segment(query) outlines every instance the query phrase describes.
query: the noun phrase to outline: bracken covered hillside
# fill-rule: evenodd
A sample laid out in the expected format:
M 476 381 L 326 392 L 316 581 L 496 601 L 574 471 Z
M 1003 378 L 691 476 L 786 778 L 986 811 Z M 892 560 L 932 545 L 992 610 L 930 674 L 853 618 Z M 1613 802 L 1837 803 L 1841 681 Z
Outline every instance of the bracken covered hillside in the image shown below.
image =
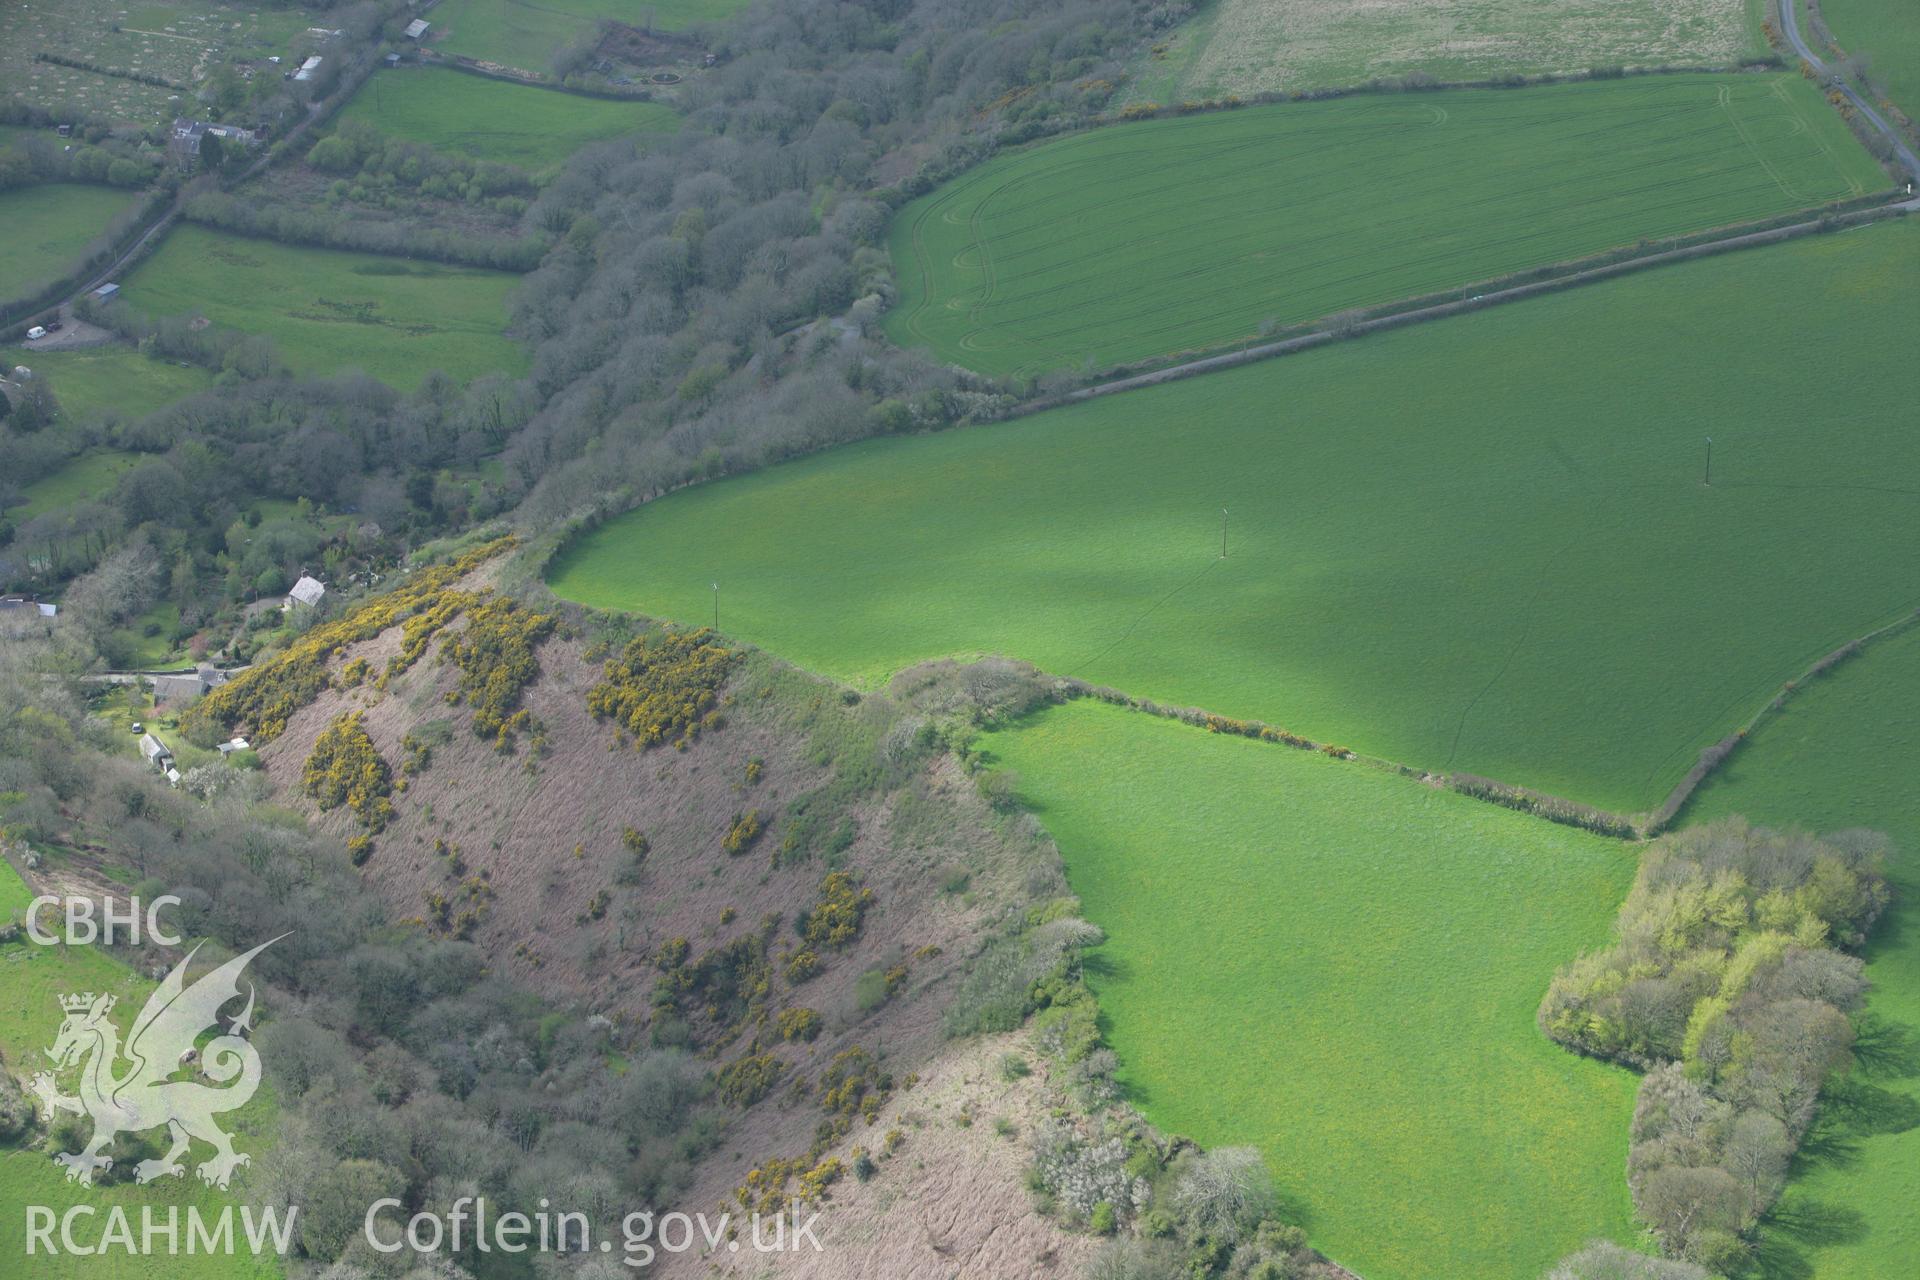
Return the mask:
M 497 561 L 478 554 L 429 580 L 404 607 L 337 617 L 307 634 L 346 642 L 310 646 L 320 666 L 281 672 L 296 704 L 259 752 L 278 793 L 346 841 L 367 880 L 411 928 L 470 939 L 520 984 L 610 1021 L 615 1044 L 684 1047 L 711 1065 L 711 1087 L 731 1118 L 679 1201 L 687 1208 L 748 1209 L 798 1193 L 821 1202 L 826 1253 L 780 1264 L 818 1275 L 1067 1274 L 1095 1245 L 1034 1211 L 1022 1182 L 1026 1131 L 1057 1102 L 1044 1054 L 1029 1052 L 1037 1071 L 1010 1077 L 995 1064 L 1027 1044 L 1026 1032 L 951 1040 L 942 1017 L 964 970 L 992 934 L 1064 893 L 1056 852 L 1034 825 L 998 813 L 938 737 L 935 721 L 902 700 L 847 691 L 704 632 L 675 632 L 564 607 L 522 606 L 490 585 Z M 723 1263 L 761 1271 L 769 1262 L 749 1255 L 674 1261 L 695 1272 Z M 216 722 L 265 688 L 204 706 Z

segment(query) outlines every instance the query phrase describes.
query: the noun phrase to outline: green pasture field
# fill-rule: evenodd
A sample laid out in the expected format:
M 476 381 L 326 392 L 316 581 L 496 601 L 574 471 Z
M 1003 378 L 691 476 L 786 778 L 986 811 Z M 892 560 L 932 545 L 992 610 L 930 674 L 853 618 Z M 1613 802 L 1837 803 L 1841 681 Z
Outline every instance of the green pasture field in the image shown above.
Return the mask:
M 134 193 L 102 186 L 76 183 L 46 183 L 0 193 L 0 222 L 7 230 L 0 238 L 0 298 L 21 298 L 63 274 L 135 199 Z
M 885 322 L 893 339 L 991 375 L 1120 364 L 1248 341 L 1273 328 L 1437 291 L 1650 240 L 1760 218 L 1887 186 L 1885 177 L 1807 80 L 1782 74 L 1646 76 L 1521 90 L 1374 95 L 1250 108 L 1106 127 L 997 157 L 902 209 L 890 233 L 902 297 Z
M 504 335 L 507 296 L 518 280 L 511 273 L 377 255 L 286 245 L 185 224 L 172 231 L 158 252 L 124 281 L 123 295 L 131 305 L 155 316 L 197 311 L 218 324 L 273 339 L 286 362 L 304 374 L 327 374 L 357 368 L 402 390 L 413 388 L 434 368 L 462 382 L 490 373 L 520 374 L 529 366 L 526 351 Z
M 679 118 L 671 108 L 657 103 L 601 100 L 444 69 L 422 67 L 375 74 L 356 94 L 344 110 L 343 119 L 364 121 L 387 135 L 518 167 L 534 174 L 555 170 L 573 151 L 586 143 L 631 133 L 670 131 L 678 127 Z
M 113 487 L 121 473 L 132 467 L 138 460 L 138 454 L 101 447 L 79 455 L 61 469 L 23 488 L 20 492 L 26 501 L 7 510 L 6 515 L 18 524 L 52 510 L 102 495 Z
M 57 1280 L 99 1280 L 103 1276 L 139 1275 L 144 1280 L 266 1280 L 283 1274 L 276 1259 L 251 1256 L 168 1256 L 164 1251 L 132 1260 L 116 1253 L 104 1258 L 59 1254 L 16 1263 L 11 1259 L 24 1253 L 25 1205 L 44 1205 L 62 1214 L 68 1206 L 84 1203 L 98 1207 L 99 1215 L 75 1228 L 84 1237 L 104 1229 L 104 1215 L 111 1205 L 125 1208 L 137 1233 L 141 1206 L 154 1206 L 164 1222 L 166 1206 L 197 1206 L 204 1215 L 217 1215 L 223 1206 L 241 1202 L 247 1171 L 242 1170 L 235 1183 L 236 1195 L 207 1188 L 193 1176 L 193 1166 L 209 1149 L 196 1146 L 186 1176 L 142 1187 L 131 1183 L 85 1189 L 65 1180 L 64 1171 L 38 1148 L 0 1148 L 0 1249 L 9 1259 L 7 1266 L 25 1265 L 27 1274 Z M 113 1017 L 125 1033 L 154 985 L 94 947 L 46 947 L 20 941 L 0 946 L 0 1067 L 25 1080 L 43 1067 L 42 1051 L 53 1043 L 61 1020 L 59 996 L 86 991 L 115 993 L 119 998 Z M 238 1149 L 258 1158 L 277 1127 L 277 1107 L 264 1087 L 248 1105 L 222 1119 Z M 0 862 L 0 917 L 13 899 L 25 900 L 27 890 L 11 867 Z
M 39 375 L 50 379 L 65 423 L 75 423 L 110 413 L 134 420 L 212 386 L 213 374 L 203 367 L 149 357 L 130 345 L 117 343 L 93 348 L 34 352 L 22 360 Z
M 675 31 L 697 23 L 720 20 L 742 7 L 747 0 L 666 0 L 638 5 L 632 0 L 542 0 L 538 4 L 519 0 L 447 0 L 428 15 L 435 28 L 428 38 L 436 49 L 546 74 L 553 55 L 577 39 L 591 35 L 602 19 L 639 25 L 651 14 L 652 30 Z
M 606 523 L 557 557 L 548 580 L 566 598 L 696 624 L 711 620 L 717 581 L 722 628 L 808 668 L 871 685 L 913 662 L 948 653 L 1000 652 L 1134 694 L 1268 723 L 1423 768 L 1476 772 L 1627 812 L 1654 807 L 1705 746 L 1732 730 L 1819 655 L 1920 602 L 1920 435 L 1911 429 L 1920 389 L 1920 222 L 1908 220 L 1693 262 L 993 425 L 852 445 L 751 475 L 681 491 Z M 1715 437 L 1713 485 L 1702 484 L 1705 435 Z
M 1755 0 L 1375 0 L 1365 4 L 1320 0 L 1200 0 L 1192 17 L 1148 42 L 1131 64 L 1128 100 L 1164 103 L 1353 85 L 1416 73 L 1451 82 L 1486 79 L 1509 74 L 1575 73 L 1602 66 L 1728 66 L 1766 51 L 1756 21 L 1747 19 Z
M 1208 1145 L 1255 1144 L 1264 1152 L 1286 1204 L 1322 1251 L 1371 1280 L 1421 1280 L 1437 1276 L 1535 1280 L 1553 1260 L 1593 1238 L 1632 1239 L 1624 1166 L 1635 1076 L 1557 1049 L 1534 1026 L 1539 993 L 1564 958 L 1601 943 L 1635 870 L 1631 846 L 1518 814 L 1368 767 L 1085 701 L 1047 711 L 985 741 L 1062 847 L 1072 888 L 1109 938 L 1088 967 L 1132 1096 L 1158 1126 Z
M 1827 832 L 1862 826 L 1886 832 L 1898 848 L 1890 870 L 1897 898 L 1868 944 L 1869 1015 L 1905 1045 L 1904 1053 L 1884 1053 L 1885 1036 L 1869 1039 L 1883 1050 L 1867 1054 L 1858 1072 L 1870 1089 L 1863 1105 L 1845 1109 L 1829 1104 L 1765 1235 L 1762 1256 L 1775 1264 L 1768 1274 L 1823 1280 L 1910 1280 L 1920 1249 L 1920 1129 L 1920 932 L 1920 809 L 1915 790 L 1920 764 L 1920 630 L 1877 643 L 1809 687 L 1758 728 L 1696 796 L 1684 818 L 1699 822 L 1738 812 L 1757 822 Z
M 1920 15 L 1909 0 L 1823 0 L 1820 9 L 1825 22 L 1846 53 L 1866 57 L 1871 78 L 1883 87 L 1895 103 L 1909 118 L 1920 119 Z

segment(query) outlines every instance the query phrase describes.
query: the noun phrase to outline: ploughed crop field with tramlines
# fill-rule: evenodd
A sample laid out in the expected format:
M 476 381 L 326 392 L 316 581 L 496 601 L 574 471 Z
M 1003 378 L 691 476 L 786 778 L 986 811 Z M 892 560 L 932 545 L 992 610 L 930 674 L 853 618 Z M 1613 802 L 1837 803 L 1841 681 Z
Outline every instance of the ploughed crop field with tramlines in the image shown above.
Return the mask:
M 1886 180 L 1810 83 L 1795 74 L 1680 75 L 1583 82 L 1507 93 L 1479 90 L 1348 97 L 1124 124 L 1004 153 L 905 208 L 891 237 L 902 297 L 886 319 L 890 335 L 964 366 L 995 374 L 1107 366 L 1251 341 L 1279 327 L 1743 220 L 1759 219 L 1886 187 Z

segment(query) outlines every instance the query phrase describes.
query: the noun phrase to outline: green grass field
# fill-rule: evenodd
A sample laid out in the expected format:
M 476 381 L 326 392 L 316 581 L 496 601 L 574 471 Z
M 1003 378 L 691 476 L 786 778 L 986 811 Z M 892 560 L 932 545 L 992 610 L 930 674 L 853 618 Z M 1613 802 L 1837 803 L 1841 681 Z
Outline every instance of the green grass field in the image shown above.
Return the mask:
M 1764 1254 L 1778 1263 L 1769 1274 L 1824 1280 L 1910 1280 L 1920 1248 L 1920 1127 L 1891 1133 L 1888 1118 L 1920 1108 L 1920 807 L 1914 800 L 1920 769 L 1920 632 L 1911 631 L 1868 648 L 1861 656 L 1815 683 L 1759 728 L 1697 796 L 1684 817 L 1695 822 L 1739 812 L 1758 822 L 1828 831 L 1864 826 L 1888 833 L 1899 847 L 1891 870 L 1897 897 L 1869 944 L 1870 1013 L 1905 1030 L 1910 1050 L 1903 1064 L 1872 1065 L 1862 1075 L 1875 1087 L 1899 1096 L 1854 1116 L 1838 1115 L 1837 1139 L 1801 1162 L 1766 1239 Z
M 213 373 L 205 368 L 149 357 L 130 345 L 113 345 L 65 351 L 37 351 L 23 358 L 35 372 L 51 381 L 65 422 L 81 422 L 109 412 L 133 420 L 212 386 Z
M 106 1257 L 38 1256 L 26 1263 L 22 1230 L 26 1205 L 44 1205 L 59 1213 L 76 1203 L 126 1208 L 138 1232 L 140 1205 L 154 1205 L 164 1219 L 165 1207 L 196 1205 L 208 1215 L 244 1197 L 243 1170 L 232 1195 L 208 1189 L 191 1175 L 154 1184 L 82 1188 L 65 1180 L 64 1171 L 40 1150 L 0 1148 L 0 1255 L 24 1274 L 56 1280 L 83 1280 L 138 1276 L 143 1280 L 267 1280 L 282 1273 L 276 1259 L 250 1256 L 167 1256 L 164 1252 L 131 1260 L 117 1253 Z M 0 946 L 0 1063 L 23 1079 L 42 1069 L 41 1051 L 53 1043 L 62 1017 L 57 998 L 76 991 L 111 992 L 120 997 L 113 1017 L 125 1032 L 153 986 L 113 958 L 92 947 L 43 947 L 24 941 Z M 258 1157 L 277 1128 L 277 1108 L 264 1088 L 248 1105 L 223 1120 L 238 1149 Z M 27 894 L 13 868 L 0 862 L 0 918 L 8 903 Z M 93 1233 L 105 1228 L 98 1216 L 90 1222 Z M 85 1239 L 90 1224 L 82 1221 L 76 1231 Z M 208 1149 L 196 1148 L 196 1159 Z
M 518 277 L 509 273 L 383 256 L 292 246 L 183 224 L 123 285 L 129 303 L 155 316 L 197 311 L 220 325 L 273 338 L 283 358 L 300 373 L 326 374 L 357 368 L 400 389 L 410 389 L 436 368 L 463 382 L 488 373 L 520 374 L 529 366 L 525 350 L 505 336 L 506 300 Z
M 674 110 L 658 103 L 593 99 L 439 68 L 415 68 L 371 76 L 343 111 L 343 120 L 360 120 L 392 136 L 519 167 L 536 175 L 556 169 L 572 151 L 589 142 L 631 133 L 671 131 L 679 126 Z
M 1911 118 L 1920 119 L 1920 17 L 1910 0 L 1822 0 L 1821 12 L 1829 28 L 1846 52 L 1868 58 L 1871 77 L 1884 87 L 1897 106 Z
M 0 299 L 20 298 L 59 276 L 74 264 L 88 244 L 103 233 L 114 218 L 131 205 L 135 197 L 132 193 L 103 186 L 73 183 L 48 183 L 0 193 L 0 222 L 7 230 L 0 238 Z
M 1324 1252 L 1372 1280 L 1535 1280 L 1551 1261 L 1596 1236 L 1632 1236 L 1623 1171 L 1635 1076 L 1558 1050 L 1535 1030 L 1534 1011 L 1546 982 L 1564 959 L 1601 942 L 1634 873 L 1632 847 L 1433 789 L 1381 771 L 1084 701 L 1046 712 L 984 744 L 1021 777 L 1021 790 L 1059 843 L 1086 915 L 1109 933 L 1090 970 L 1131 1093 L 1155 1124 L 1208 1145 L 1256 1143 L 1267 1156 L 1282 1195 Z
M 642 5 L 629 0 L 543 0 L 538 4 L 520 0 L 448 0 L 428 15 L 436 30 L 427 38 L 437 49 L 547 74 L 553 54 L 577 39 L 591 35 L 602 19 L 644 26 L 650 15 L 652 30 L 678 31 L 695 23 L 720 20 L 743 6 L 746 0 L 656 0 Z
M 1887 180 L 1809 83 L 1796 75 L 1664 76 L 1529 89 L 1354 97 L 1143 122 L 1092 131 L 993 159 L 902 210 L 890 235 L 902 298 L 886 320 L 890 336 L 971 368 L 997 374 L 1117 364 L 1246 341 L 1262 331 L 1663 237 L 1758 218 L 1885 186 Z
M 7 510 L 7 517 L 21 523 L 55 509 L 99 496 L 112 489 L 120 474 L 138 462 L 138 454 L 101 447 L 79 455 L 61 469 L 21 490 L 25 502 Z
M 995 425 L 845 447 L 753 475 L 682 491 L 603 525 L 555 560 L 549 583 L 566 598 L 696 623 L 710 620 L 718 581 L 722 627 L 808 668 L 870 684 L 921 658 L 996 651 L 1146 697 L 1249 717 L 1413 765 L 1486 774 L 1624 811 L 1653 807 L 1705 746 L 1733 728 L 1816 656 L 1920 601 L 1920 434 L 1911 429 L 1919 385 L 1920 224 L 1911 220 L 1686 264 Z M 1705 434 L 1716 438 L 1713 486 L 1701 484 Z M 1220 559 L 1221 507 L 1229 508 L 1230 557 Z

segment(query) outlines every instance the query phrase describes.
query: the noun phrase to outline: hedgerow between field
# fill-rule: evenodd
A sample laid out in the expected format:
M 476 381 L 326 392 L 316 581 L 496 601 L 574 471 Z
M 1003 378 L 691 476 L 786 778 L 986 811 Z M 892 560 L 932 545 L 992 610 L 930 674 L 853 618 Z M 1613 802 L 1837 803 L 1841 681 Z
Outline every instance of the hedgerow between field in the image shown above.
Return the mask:
M 1648 847 L 1618 923 L 1615 946 L 1580 959 L 1556 976 L 1539 1010 L 1540 1026 L 1551 1038 L 1575 1050 L 1647 1068 L 1634 1115 L 1628 1173 L 1636 1210 L 1669 1254 L 1726 1273 L 1748 1265 L 1755 1227 L 1783 1188 L 1793 1152 L 1810 1129 L 1822 1092 L 1851 1065 L 1854 1030 L 1849 1018 L 1866 991 L 1858 951 L 1890 896 L 1882 871 L 1886 838 L 1858 832 L 1820 838 L 1769 831 L 1734 818 L 1667 836 Z

